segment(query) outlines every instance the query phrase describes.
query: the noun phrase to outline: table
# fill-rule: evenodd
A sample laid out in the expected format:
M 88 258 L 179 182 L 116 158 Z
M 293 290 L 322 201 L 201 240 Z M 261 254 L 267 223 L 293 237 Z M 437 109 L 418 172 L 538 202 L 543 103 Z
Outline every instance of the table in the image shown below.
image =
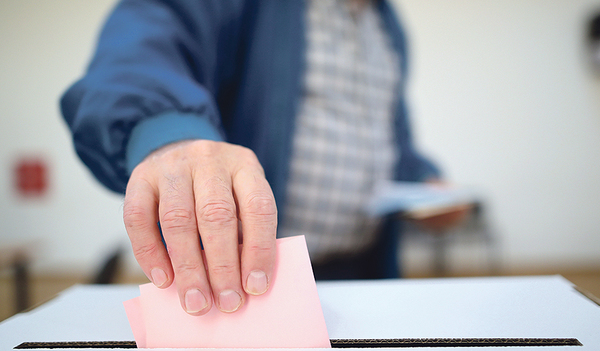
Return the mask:
M 577 291 L 571 283 L 559 276 L 522 277 L 456 278 L 365 281 L 319 282 L 318 289 L 330 339 L 356 339 L 445 340 L 449 342 L 460 340 L 513 340 L 564 339 L 579 341 L 583 346 L 498 347 L 469 347 L 468 350 L 570 350 L 600 350 L 600 306 Z M 24 342 L 112 341 L 126 342 L 134 340 L 121 302 L 140 295 L 137 286 L 121 285 L 98 286 L 94 285 L 79 285 L 68 289 L 49 302 L 31 311 L 14 316 L 0 324 L 0 349 L 8 350 Z M 462 348 L 447 346 L 434 349 L 456 351 Z M 415 347 L 410 350 L 432 350 L 426 347 Z

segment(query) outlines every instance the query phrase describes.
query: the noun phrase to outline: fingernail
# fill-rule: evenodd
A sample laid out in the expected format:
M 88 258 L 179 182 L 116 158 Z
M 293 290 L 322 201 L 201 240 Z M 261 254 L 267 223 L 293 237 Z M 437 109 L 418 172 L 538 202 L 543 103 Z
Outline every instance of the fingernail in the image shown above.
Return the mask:
M 167 282 L 168 278 L 166 274 L 162 269 L 158 268 L 153 268 L 151 271 L 151 279 L 154 285 L 160 288 L 161 287 Z
M 249 275 L 247 279 L 246 290 L 249 294 L 256 295 L 260 295 L 267 291 L 268 285 L 267 276 L 263 271 L 259 270 L 253 270 Z
M 206 299 L 203 293 L 198 289 L 191 289 L 186 292 L 185 296 L 185 300 L 186 312 L 191 314 L 193 313 L 197 313 L 201 311 L 206 308 L 208 304 Z
M 242 302 L 241 296 L 236 291 L 232 290 L 223 290 L 219 295 L 219 309 L 224 312 L 233 312 L 237 310 L 240 306 Z

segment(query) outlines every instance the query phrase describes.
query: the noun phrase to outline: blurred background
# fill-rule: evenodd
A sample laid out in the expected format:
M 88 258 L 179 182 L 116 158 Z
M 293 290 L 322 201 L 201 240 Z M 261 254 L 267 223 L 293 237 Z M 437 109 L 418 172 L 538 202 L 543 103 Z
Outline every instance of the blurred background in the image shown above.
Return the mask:
M 589 42 L 590 22 L 600 11 L 600 0 L 393 0 L 406 27 L 410 50 L 409 102 L 417 146 L 440 165 L 448 181 L 475 189 L 481 197 L 481 209 L 474 224 L 448 233 L 421 233 L 414 227 L 402 241 L 402 265 L 406 277 L 553 274 L 560 274 L 600 297 L 600 68 L 593 65 L 594 46 Z M 0 321 L 22 307 L 40 303 L 72 284 L 94 282 L 113 253 L 124 250 L 116 282 L 135 283 L 147 281 L 132 256 L 122 220 L 122 197 L 106 190 L 94 179 L 75 154 L 57 104 L 60 96 L 83 72 L 91 55 L 99 28 L 116 0 L 74 1 L 3 0 L 0 4 L 0 265 Z

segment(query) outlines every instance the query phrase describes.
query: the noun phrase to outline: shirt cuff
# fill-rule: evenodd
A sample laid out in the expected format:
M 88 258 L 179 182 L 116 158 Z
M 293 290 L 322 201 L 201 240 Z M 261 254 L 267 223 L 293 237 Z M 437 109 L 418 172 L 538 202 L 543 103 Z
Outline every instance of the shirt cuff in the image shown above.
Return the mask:
M 140 121 L 132 130 L 126 149 L 126 165 L 128 174 L 152 152 L 168 144 L 183 140 L 200 139 L 218 141 L 223 141 L 224 139 L 218 128 L 210 123 L 208 117 L 192 113 L 168 112 Z

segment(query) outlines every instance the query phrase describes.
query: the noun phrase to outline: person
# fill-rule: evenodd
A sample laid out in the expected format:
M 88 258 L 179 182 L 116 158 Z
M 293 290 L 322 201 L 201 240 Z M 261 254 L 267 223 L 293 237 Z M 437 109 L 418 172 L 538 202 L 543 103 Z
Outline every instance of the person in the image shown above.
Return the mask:
M 77 153 L 101 183 L 113 191 L 125 193 L 124 220 L 136 259 L 150 280 L 161 289 L 176 283 L 182 306 L 191 315 L 204 315 L 214 305 L 223 312 L 234 312 L 243 305 L 248 295 L 259 295 L 269 290 L 276 258 L 275 236 L 306 235 L 316 278 L 382 278 L 399 276 L 396 257 L 398 221 L 368 218 L 360 209 L 377 180 L 423 181 L 439 179 L 439 170 L 414 150 L 403 93 L 407 69 L 406 38 L 388 1 L 350 0 L 201 0 L 142 1 L 122 0 L 104 25 L 93 60 L 84 76 L 65 93 L 61 101 L 62 114 L 71 129 Z

